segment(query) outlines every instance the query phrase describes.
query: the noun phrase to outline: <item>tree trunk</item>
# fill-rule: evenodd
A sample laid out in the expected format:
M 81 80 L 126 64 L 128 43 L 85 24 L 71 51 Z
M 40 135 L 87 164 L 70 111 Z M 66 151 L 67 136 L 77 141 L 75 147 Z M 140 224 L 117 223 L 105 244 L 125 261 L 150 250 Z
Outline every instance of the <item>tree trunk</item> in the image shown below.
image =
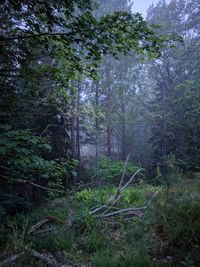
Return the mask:
M 122 150 L 121 148 L 122 154 L 122 159 L 125 160 L 126 158 L 126 110 L 124 100 L 124 93 L 122 92 L 121 106 L 122 118 L 122 131 L 121 142 Z
M 77 114 L 76 119 L 76 158 L 79 162 L 78 166 L 77 167 L 77 177 L 76 182 L 79 182 L 80 180 L 80 159 L 81 161 L 80 152 L 80 123 L 79 114 Z M 77 111 L 79 112 L 80 103 L 80 99 L 81 89 L 80 85 L 78 83 L 77 90 Z
M 70 127 L 71 133 L 71 155 L 72 159 L 75 159 L 76 157 L 76 145 L 75 130 L 75 116 L 74 112 L 75 106 L 75 102 L 73 98 L 72 103 L 72 112 L 70 121 L 71 123 Z M 71 181 L 73 185 L 76 183 L 76 180 L 74 176 L 73 176 Z
M 96 107 L 95 111 L 96 109 L 95 126 L 95 155 L 97 160 L 99 152 L 98 149 L 98 142 L 99 126 L 99 117 L 98 119 L 99 113 L 98 115 L 99 109 L 99 81 L 96 81 L 95 86 L 95 101 Z
M 111 93 L 112 93 L 111 86 L 111 61 L 109 56 L 107 64 L 107 80 L 108 84 L 107 101 L 107 115 L 108 119 L 107 124 L 107 155 L 110 156 L 111 156 L 112 152 L 112 120 L 111 116 L 112 110 L 112 104 Z

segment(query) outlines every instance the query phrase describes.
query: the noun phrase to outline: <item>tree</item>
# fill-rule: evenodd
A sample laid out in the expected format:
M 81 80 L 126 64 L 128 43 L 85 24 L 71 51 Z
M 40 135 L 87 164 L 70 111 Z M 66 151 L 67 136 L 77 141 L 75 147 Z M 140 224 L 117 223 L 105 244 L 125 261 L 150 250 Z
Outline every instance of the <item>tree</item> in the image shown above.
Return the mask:
M 184 45 L 179 45 L 174 49 L 165 48 L 162 53 L 162 58 L 153 62 L 151 72 L 156 83 L 154 91 L 154 99 L 151 110 L 152 111 L 154 128 L 153 129 L 153 135 L 151 141 L 153 142 L 155 155 L 156 160 L 165 166 L 168 154 L 173 153 L 175 154 L 182 168 L 195 170 L 198 166 L 198 158 L 197 154 L 199 143 L 196 141 L 199 135 L 198 126 L 197 122 L 192 126 L 189 121 L 193 121 L 199 113 L 197 104 L 193 99 L 193 95 L 195 90 L 197 99 L 200 99 L 196 90 L 198 90 L 199 78 L 196 74 L 199 67 L 197 56 L 199 53 L 199 20 L 198 16 L 199 12 L 199 4 L 194 1 L 188 1 L 181 0 L 177 1 L 172 1 L 168 4 L 164 1 L 160 1 L 157 6 L 149 9 L 148 18 L 151 23 L 156 23 L 162 26 L 157 30 L 161 33 L 174 33 L 181 34 L 184 39 Z M 188 107 L 189 107 L 194 118 L 186 115 Z M 167 170 L 163 166 L 163 171 Z M 190 145 L 188 149 L 188 142 Z
M 41 165 L 52 164 L 52 168 L 56 162 L 67 176 L 62 176 L 65 186 L 70 181 L 69 177 L 75 164 L 72 160 L 72 153 L 73 142 L 70 138 L 69 129 L 73 127 L 72 113 L 74 113 L 73 99 L 76 93 L 75 82 L 80 82 L 82 75 L 94 78 L 103 54 L 111 54 L 116 57 L 120 53 L 126 53 L 130 50 L 134 50 L 138 53 L 159 56 L 159 50 L 167 39 L 162 38 L 151 29 L 139 14 L 131 14 L 127 12 L 120 11 L 95 19 L 93 2 L 89 0 L 83 1 L 78 0 L 40 1 L 31 0 L 15 1 L 9 0 L 0 4 L 0 17 L 2 28 L 0 34 L 1 51 L 0 72 L 0 83 L 1 87 L 0 102 L 2 119 L 1 124 L 1 131 L 2 137 L 15 133 L 16 137 L 11 142 L 15 146 L 16 139 L 20 141 L 17 145 L 13 155 L 14 159 L 21 158 L 21 151 L 24 150 L 22 160 L 26 161 L 26 155 L 32 155 L 31 164 Z M 51 173 L 51 181 L 55 182 L 56 170 L 51 172 L 48 168 L 44 178 L 40 172 L 31 176 L 29 165 L 25 168 L 25 172 L 21 173 L 14 167 L 11 174 L 4 167 L 6 161 L 6 168 L 10 168 L 9 163 L 10 152 L 6 143 L 2 141 L 1 148 L 1 171 L 3 179 L 1 190 L 6 191 L 20 193 L 13 185 L 13 177 L 21 179 L 26 177 L 28 182 L 48 185 L 48 178 Z M 52 149 L 48 152 L 44 152 L 38 144 L 44 140 Z M 24 145 L 23 131 L 28 131 L 28 136 Z M 29 147 L 29 139 L 35 141 L 37 146 Z M 26 193 L 21 195 L 26 199 Z

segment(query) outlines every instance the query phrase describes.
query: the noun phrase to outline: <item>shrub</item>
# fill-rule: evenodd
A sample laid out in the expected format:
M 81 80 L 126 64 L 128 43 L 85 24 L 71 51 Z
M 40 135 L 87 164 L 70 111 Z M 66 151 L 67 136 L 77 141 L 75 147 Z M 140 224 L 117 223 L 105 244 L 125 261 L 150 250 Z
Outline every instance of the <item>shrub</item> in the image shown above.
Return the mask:
M 118 182 L 124 171 L 124 161 L 118 160 L 114 160 L 108 157 L 104 156 L 102 156 L 92 168 L 92 174 L 93 176 L 96 175 L 96 180 L 97 178 L 98 182 L 102 182 L 106 184 L 115 184 Z M 130 162 L 129 162 L 126 167 L 125 174 L 125 178 L 126 178 L 135 173 L 138 168 L 137 166 Z
M 161 241 L 160 242 L 164 245 L 161 252 L 165 255 L 169 255 L 172 254 L 174 259 L 179 259 L 178 261 L 182 260 L 182 262 L 186 261 L 185 257 L 192 259 L 196 264 L 200 262 L 199 252 L 200 246 L 200 215 L 199 217 L 200 209 L 200 196 L 193 188 L 193 192 L 188 190 L 188 186 L 183 185 L 177 185 L 182 188 L 173 188 L 173 190 L 169 191 L 167 195 L 163 192 L 161 199 L 157 201 L 156 206 L 152 214 L 153 218 L 152 220 L 156 235 L 158 235 Z
M 56 188 L 62 188 L 62 181 L 58 178 L 65 177 L 72 169 L 67 162 L 61 159 L 48 159 L 48 155 L 52 148 L 47 142 L 45 138 L 32 134 L 30 130 L 9 130 L 0 133 L 0 163 L 1 181 L 1 191 L 0 208 L 9 214 L 20 211 L 27 208 L 27 202 L 31 203 L 33 196 L 32 191 L 26 182 L 33 182 L 48 186 L 48 182 Z M 19 180 L 25 181 L 25 183 L 19 185 Z M 8 195 L 4 195 L 6 191 Z M 36 197 L 39 198 L 40 194 Z

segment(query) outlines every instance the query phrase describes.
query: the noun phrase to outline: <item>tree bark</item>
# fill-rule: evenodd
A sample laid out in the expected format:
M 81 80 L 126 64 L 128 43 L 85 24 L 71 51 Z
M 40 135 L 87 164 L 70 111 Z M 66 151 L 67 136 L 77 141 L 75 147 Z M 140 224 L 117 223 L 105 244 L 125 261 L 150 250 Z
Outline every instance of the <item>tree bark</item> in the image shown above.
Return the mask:
M 76 119 L 76 158 L 79 162 L 77 168 L 77 177 L 76 182 L 79 182 L 80 180 L 80 163 L 81 159 L 80 150 L 80 121 L 79 114 L 77 114 Z M 79 83 L 77 87 L 77 110 L 79 113 L 80 103 L 81 87 Z
M 75 106 L 75 101 L 73 98 L 72 103 L 72 112 L 70 121 L 71 121 L 70 125 L 71 135 L 71 155 L 72 159 L 75 159 L 76 157 L 76 144 L 75 129 L 75 116 L 74 112 Z M 71 176 L 71 181 L 73 185 L 76 183 L 76 179 L 74 175 L 72 178 Z
M 95 107 L 96 112 L 95 123 L 95 155 L 97 160 L 99 152 L 98 149 L 98 142 L 99 126 L 99 117 L 98 119 L 99 113 L 98 115 L 99 109 L 99 81 L 96 81 L 95 86 L 95 101 L 96 109 Z
M 112 152 L 112 121 L 111 117 L 112 109 L 112 101 L 111 96 L 112 92 L 111 85 L 111 60 L 109 56 L 107 64 L 107 80 L 108 84 L 107 99 L 107 114 L 108 118 L 107 125 L 107 155 L 110 156 L 111 156 Z

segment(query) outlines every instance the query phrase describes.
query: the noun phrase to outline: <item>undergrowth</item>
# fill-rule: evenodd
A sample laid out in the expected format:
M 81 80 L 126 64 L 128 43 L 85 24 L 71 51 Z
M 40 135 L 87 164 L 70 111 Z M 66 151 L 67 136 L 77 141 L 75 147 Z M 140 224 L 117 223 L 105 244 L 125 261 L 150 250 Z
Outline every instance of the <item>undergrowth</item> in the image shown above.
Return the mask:
M 200 248 L 200 182 L 183 182 L 173 186 L 169 189 L 164 187 L 156 187 L 144 184 L 133 187 L 127 188 L 124 192 L 122 197 L 118 203 L 116 208 L 136 207 L 140 207 L 146 204 L 151 198 L 154 192 L 159 191 L 158 196 L 153 201 L 142 217 L 133 217 L 126 220 L 119 217 L 112 217 L 106 220 L 100 220 L 95 218 L 89 214 L 89 210 L 93 207 L 104 203 L 117 191 L 113 188 L 86 189 L 76 193 L 72 196 L 53 200 L 36 211 L 28 215 L 22 215 L 16 216 L 14 220 L 6 226 L 6 237 L 2 245 L 2 259 L 14 253 L 18 253 L 27 247 L 40 251 L 47 251 L 56 257 L 59 262 L 76 262 L 83 263 L 87 266 L 98 267 L 141 267 L 188 266 L 186 267 L 200 266 L 200 258 L 199 254 Z M 27 235 L 28 229 L 42 219 L 49 216 L 59 219 L 53 221 L 41 229 L 41 233 L 36 235 Z M 11 266 L 40 266 L 37 259 L 30 256 L 26 256 Z M 44 231 L 52 227 L 51 231 L 46 232 Z

